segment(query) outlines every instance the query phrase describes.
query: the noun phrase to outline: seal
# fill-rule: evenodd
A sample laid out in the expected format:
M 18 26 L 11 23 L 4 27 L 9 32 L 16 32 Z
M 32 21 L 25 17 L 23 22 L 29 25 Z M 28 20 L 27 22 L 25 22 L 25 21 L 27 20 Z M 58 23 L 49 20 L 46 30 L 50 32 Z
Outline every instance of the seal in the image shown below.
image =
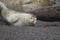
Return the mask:
M 36 16 L 32 14 L 19 12 L 12 10 L 8 8 L 3 4 L 5 3 L 0 2 L 0 5 L 1 15 L 4 21 L 6 21 L 11 24 L 15 26 L 24 26 L 35 25 L 37 20 Z

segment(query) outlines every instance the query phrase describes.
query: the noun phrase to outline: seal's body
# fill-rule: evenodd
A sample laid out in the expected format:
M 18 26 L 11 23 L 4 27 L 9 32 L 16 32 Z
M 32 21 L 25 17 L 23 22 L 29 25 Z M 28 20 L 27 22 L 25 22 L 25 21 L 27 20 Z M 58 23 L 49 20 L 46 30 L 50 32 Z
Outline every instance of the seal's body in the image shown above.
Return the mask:
M 5 5 L 9 8 L 17 11 L 21 11 L 26 12 L 35 10 L 43 7 L 50 6 L 54 5 L 56 2 L 55 0 L 0 0 L 1 1 L 4 3 L 5 3 Z
M 1 1 L 0 3 L 1 11 L 1 15 L 3 18 L 5 20 L 11 24 L 15 26 L 23 26 L 28 25 L 32 25 L 36 24 L 37 19 L 36 18 L 33 14 L 25 13 L 16 12 L 16 11 L 8 9 Z

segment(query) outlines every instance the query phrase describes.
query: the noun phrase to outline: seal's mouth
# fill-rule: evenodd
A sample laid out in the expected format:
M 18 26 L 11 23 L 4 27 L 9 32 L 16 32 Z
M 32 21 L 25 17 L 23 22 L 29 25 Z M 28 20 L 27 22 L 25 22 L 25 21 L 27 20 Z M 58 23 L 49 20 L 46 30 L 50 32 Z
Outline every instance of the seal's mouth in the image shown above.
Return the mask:
M 35 25 L 37 21 L 37 18 L 35 18 L 34 23 Z

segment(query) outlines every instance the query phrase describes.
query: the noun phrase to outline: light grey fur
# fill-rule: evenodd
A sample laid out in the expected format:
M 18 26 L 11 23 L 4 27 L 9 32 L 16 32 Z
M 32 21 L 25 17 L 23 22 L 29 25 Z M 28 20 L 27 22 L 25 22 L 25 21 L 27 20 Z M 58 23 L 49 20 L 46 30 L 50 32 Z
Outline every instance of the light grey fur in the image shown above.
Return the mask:
M 1 14 L 4 20 L 5 20 L 11 24 L 15 26 L 20 26 L 31 25 L 35 25 L 37 20 L 36 16 L 32 14 L 26 13 L 17 12 L 13 10 L 8 9 L 4 4 L 5 3 L 0 2 L 0 5 L 2 9 Z

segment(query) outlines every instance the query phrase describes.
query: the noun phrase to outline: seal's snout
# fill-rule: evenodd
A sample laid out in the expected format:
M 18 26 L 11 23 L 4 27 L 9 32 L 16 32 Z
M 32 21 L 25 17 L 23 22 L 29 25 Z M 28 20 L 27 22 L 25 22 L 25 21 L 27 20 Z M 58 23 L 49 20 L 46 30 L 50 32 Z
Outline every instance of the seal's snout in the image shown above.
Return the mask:
M 36 24 L 37 20 L 37 18 L 34 18 L 34 22 L 33 20 L 34 24 Z

